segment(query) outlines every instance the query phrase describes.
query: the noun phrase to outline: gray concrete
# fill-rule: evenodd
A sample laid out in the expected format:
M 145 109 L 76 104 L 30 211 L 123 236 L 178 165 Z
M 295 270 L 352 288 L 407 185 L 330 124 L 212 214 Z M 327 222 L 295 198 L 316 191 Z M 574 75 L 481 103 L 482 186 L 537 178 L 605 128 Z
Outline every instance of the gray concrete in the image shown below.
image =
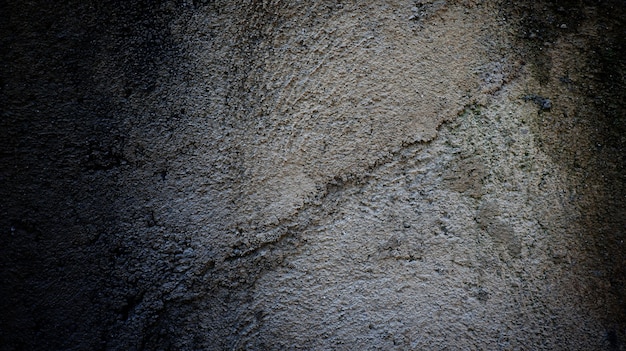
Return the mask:
M 255 1 L 15 3 L 2 5 L 2 76 L 0 262 L 1 287 L 0 350 L 215 350 L 231 349 L 564 350 L 623 350 L 626 346 L 624 229 L 626 225 L 624 81 L 624 4 L 617 1 L 601 2 L 395 1 Z

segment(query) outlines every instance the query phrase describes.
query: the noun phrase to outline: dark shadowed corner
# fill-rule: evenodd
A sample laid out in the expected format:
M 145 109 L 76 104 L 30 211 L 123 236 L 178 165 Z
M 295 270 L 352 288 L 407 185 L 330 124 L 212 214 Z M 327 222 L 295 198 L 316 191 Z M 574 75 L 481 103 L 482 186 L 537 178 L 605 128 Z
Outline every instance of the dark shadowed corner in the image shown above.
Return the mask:
M 591 282 L 584 301 L 602 322 L 607 332 L 603 337 L 610 350 L 622 350 L 626 342 L 626 240 L 626 93 L 626 34 L 625 27 L 626 5 L 624 1 L 531 1 L 525 2 L 506 2 L 506 11 L 519 21 L 518 39 L 520 44 L 520 57 L 528 63 L 532 73 L 542 86 L 538 89 L 552 98 L 552 108 L 538 111 L 535 127 L 540 137 L 536 139 L 542 149 L 567 171 L 569 181 L 568 200 L 582 215 L 575 220 L 575 226 L 582 228 L 582 233 L 578 238 L 581 266 L 587 267 L 577 273 Z M 589 261 L 585 263 L 583 257 L 588 255 Z
M 152 124 L 155 111 L 148 111 L 145 105 L 160 84 L 164 84 L 163 69 L 176 69 L 177 47 L 170 41 L 168 22 L 172 15 L 162 3 L 144 2 L 60 2 L 31 1 L 27 2 L 3 2 L 0 27 L 2 45 L 1 96 L 0 195 L 2 199 L 0 219 L 0 310 L 0 350 L 65 349 L 86 350 L 111 349 L 110 337 L 120 323 L 125 323 L 138 303 L 152 276 L 143 282 L 128 282 L 130 263 L 143 250 L 149 250 L 149 243 L 127 229 L 127 220 L 151 222 L 150 214 L 139 206 L 131 184 L 124 184 L 124 180 L 139 164 L 151 160 L 128 156 L 136 149 L 130 139 L 130 130 Z M 129 349 L 136 349 L 141 333 L 128 333 L 125 342 Z M 147 320 L 134 328 L 148 334 L 152 321 Z

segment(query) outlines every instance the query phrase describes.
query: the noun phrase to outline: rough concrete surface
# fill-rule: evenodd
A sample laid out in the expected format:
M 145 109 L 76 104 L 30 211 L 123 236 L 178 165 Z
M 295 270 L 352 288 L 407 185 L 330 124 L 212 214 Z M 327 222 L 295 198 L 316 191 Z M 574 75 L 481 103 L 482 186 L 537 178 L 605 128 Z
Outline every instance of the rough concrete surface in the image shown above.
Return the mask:
M 625 26 L 626 6 L 623 1 L 394 0 L 384 1 L 29 1 L 0 3 L 1 62 L 0 227 L 0 350 L 354 350 L 626 350 L 626 203 Z

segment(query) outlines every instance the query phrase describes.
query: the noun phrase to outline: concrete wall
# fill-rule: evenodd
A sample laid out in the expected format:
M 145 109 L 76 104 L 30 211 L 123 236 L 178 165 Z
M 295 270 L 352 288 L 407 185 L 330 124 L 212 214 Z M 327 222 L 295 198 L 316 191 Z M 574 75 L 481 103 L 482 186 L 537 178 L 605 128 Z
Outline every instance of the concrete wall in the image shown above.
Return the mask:
M 1 5 L 1 54 L 0 239 L 0 350 L 144 350 L 301 349 L 621 350 L 626 347 L 625 254 L 623 244 L 626 225 L 625 152 L 626 148 L 624 18 L 626 8 L 621 1 L 391 1 L 177 1 L 23 2 Z

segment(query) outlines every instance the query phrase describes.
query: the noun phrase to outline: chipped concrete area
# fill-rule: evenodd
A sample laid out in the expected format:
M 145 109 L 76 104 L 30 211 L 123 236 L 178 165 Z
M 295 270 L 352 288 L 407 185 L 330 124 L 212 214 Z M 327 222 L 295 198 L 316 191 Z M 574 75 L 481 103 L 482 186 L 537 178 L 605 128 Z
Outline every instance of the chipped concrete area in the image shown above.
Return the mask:
M 623 3 L 616 1 L 588 4 L 566 1 L 527 2 L 459 0 L 328 2 L 243 1 L 80 2 L 3 4 L 2 41 L 2 116 L 0 249 L 1 281 L 0 350 L 62 350 L 383 349 L 624 350 L 626 329 L 624 229 L 626 225 L 624 75 Z

